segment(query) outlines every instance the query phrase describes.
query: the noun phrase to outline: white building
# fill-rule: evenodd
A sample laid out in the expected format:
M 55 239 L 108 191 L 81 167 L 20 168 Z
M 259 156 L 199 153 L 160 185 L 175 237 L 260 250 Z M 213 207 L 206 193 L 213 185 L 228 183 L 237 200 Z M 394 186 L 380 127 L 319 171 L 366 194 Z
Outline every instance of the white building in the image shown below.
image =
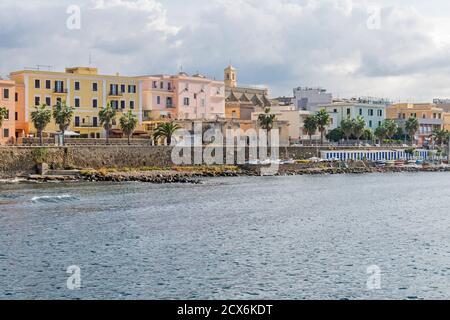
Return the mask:
M 390 103 L 385 100 L 355 99 L 350 100 L 335 102 L 331 104 L 322 106 L 318 109 L 324 109 L 331 115 L 331 123 L 329 130 L 335 129 L 341 126 L 341 122 L 349 117 L 353 119 L 362 116 L 366 122 L 366 127 L 374 131 L 380 126 L 386 118 L 386 108 Z
M 294 89 L 294 103 L 295 107 L 299 110 L 305 110 L 314 112 L 318 111 L 318 107 L 322 105 L 327 105 L 332 103 L 333 98 L 331 93 L 327 93 L 325 89 L 319 88 L 315 88 L 299 87 Z

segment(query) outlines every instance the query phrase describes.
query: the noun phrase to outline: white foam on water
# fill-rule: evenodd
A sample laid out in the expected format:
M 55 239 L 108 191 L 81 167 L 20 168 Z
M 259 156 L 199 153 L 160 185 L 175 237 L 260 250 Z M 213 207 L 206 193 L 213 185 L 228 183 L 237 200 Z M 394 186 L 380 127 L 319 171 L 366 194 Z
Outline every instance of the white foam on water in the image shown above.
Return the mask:
M 47 202 L 57 202 L 63 200 L 76 199 L 76 198 L 70 195 L 59 195 L 55 196 L 36 196 L 31 199 L 31 201 L 36 202 L 42 201 Z

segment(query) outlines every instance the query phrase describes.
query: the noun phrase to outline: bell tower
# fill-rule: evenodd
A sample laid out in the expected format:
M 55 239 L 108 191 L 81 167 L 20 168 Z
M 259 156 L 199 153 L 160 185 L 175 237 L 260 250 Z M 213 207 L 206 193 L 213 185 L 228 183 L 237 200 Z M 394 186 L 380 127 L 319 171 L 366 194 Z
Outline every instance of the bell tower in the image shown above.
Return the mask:
M 224 78 L 225 86 L 228 87 L 237 87 L 237 72 L 235 68 L 230 64 L 224 71 Z

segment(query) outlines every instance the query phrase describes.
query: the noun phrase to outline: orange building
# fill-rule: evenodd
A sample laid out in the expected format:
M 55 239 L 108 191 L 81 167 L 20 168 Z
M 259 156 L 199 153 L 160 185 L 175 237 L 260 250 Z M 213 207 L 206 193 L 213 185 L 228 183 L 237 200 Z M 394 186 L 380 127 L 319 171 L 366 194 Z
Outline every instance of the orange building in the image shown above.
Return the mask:
M 16 95 L 15 88 L 15 84 L 13 81 L 5 80 L 0 80 L 0 107 L 6 108 L 7 112 L 7 116 L 3 121 L 0 128 L 0 144 L 11 143 L 15 142 L 15 99 Z

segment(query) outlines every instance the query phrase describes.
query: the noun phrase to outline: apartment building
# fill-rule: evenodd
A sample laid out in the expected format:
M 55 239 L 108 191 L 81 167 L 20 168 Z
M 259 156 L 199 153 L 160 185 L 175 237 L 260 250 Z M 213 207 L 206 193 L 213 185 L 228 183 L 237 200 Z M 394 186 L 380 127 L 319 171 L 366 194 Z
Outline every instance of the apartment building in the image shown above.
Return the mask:
M 354 99 L 338 101 L 328 105 L 321 106 L 320 109 L 325 109 L 330 114 L 331 122 L 329 129 L 332 130 L 340 127 L 342 120 L 346 119 L 349 117 L 353 119 L 359 116 L 363 117 L 366 122 L 366 127 L 374 131 L 380 126 L 386 118 L 386 109 L 389 104 L 389 102 L 385 100 L 365 99 L 360 98 L 358 99 Z
M 44 104 L 50 107 L 55 105 L 59 102 L 65 101 L 71 106 L 75 108 L 75 114 L 69 129 L 79 134 L 85 138 L 99 138 L 104 136 L 104 130 L 100 125 L 98 114 L 101 108 L 109 104 L 118 111 L 118 116 L 130 110 L 138 116 L 140 125 L 142 121 L 142 101 L 141 96 L 142 84 L 139 79 L 117 75 L 100 75 L 97 68 L 83 67 L 66 68 L 64 72 L 59 72 L 28 70 L 17 71 L 10 74 L 11 79 L 15 81 L 17 87 L 16 120 L 16 130 L 17 136 L 35 136 L 37 132 L 31 122 L 31 114 L 36 106 Z M 54 121 L 45 130 L 48 135 L 59 131 Z M 112 126 L 116 133 L 120 133 L 118 126 L 118 121 L 114 121 Z
M 143 122 L 149 132 L 160 122 L 173 120 L 186 121 L 194 121 L 203 120 L 207 121 L 221 119 L 225 118 L 225 86 L 223 81 L 211 80 L 200 74 L 190 76 L 183 72 L 176 75 L 155 75 L 136 78 L 142 82 L 142 98 Z
M 319 106 L 332 104 L 333 99 L 332 94 L 327 92 L 325 89 L 320 88 L 298 87 L 293 90 L 294 95 L 293 102 L 298 110 L 305 110 L 315 112 L 319 110 Z
M 15 141 L 15 101 L 16 95 L 15 88 L 15 84 L 13 81 L 5 80 L 0 79 L 0 107 L 7 109 L 7 115 L 2 124 L 0 128 L 0 144 L 11 143 Z
M 426 103 L 419 103 L 415 104 L 409 103 L 401 103 L 397 104 L 394 104 L 388 107 L 387 112 L 387 118 L 396 120 L 402 127 L 408 119 L 412 117 L 417 118 L 420 126 L 418 135 L 419 144 L 422 144 L 429 139 L 430 136 L 435 129 L 444 129 L 449 115 L 445 110 L 436 104 Z

